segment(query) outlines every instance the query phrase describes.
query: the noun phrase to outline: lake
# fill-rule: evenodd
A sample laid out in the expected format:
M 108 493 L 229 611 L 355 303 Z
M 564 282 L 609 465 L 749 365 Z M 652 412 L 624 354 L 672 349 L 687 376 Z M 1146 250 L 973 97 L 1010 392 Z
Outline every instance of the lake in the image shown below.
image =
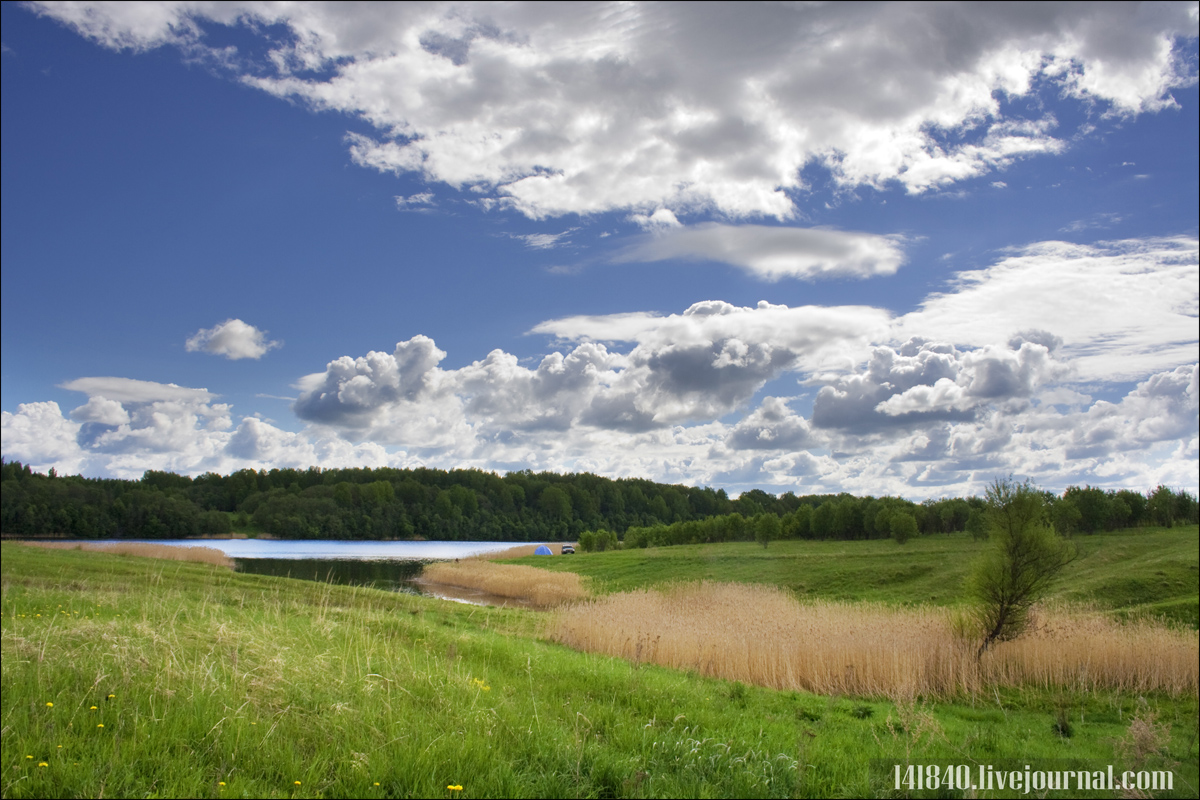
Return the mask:
M 135 542 L 186 547 L 205 547 L 220 550 L 235 561 L 237 570 L 242 572 L 349 585 L 368 586 L 381 589 L 431 595 L 454 601 L 485 605 L 511 605 L 520 603 L 468 590 L 455 590 L 450 587 L 425 586 L 413 583 L 426 562 L 462 558 L 481 553 L 499 551 L 529 543 L 474 541 L 370 541 L 246 539 L 177 539 L 173 540 L 96 540 L 96 543 Z
M 235 559 L 296 559 L 383 560 L 445 560 L 465 557 L 480 553 L 493 552 L 525 544 L 520 542 L 456 541 L 371 541 L 315 540 L 237 539 L 163 539 L 159 540 L 95 540 L 99 543 L 112 543 L 130 541 L 173 546 L 200 546 L 216 549 Z

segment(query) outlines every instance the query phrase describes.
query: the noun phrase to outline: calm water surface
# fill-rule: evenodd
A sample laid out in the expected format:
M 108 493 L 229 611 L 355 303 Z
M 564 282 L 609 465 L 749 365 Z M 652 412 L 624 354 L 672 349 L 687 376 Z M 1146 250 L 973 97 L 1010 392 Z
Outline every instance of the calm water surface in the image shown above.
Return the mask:
M 498 551 L 523 544 L 519 542 L 456 541 L 370 541 L 314 540 L 232 539 L 184 539 L 180 540 L 105 540 L 106 542 L 131 541 L 177 546 L 202 546 L 220 550 L 231 558 L 240 559 L 266 558 L 271 559 L 437 560 L 460 558 L 479 553 Z
M 525 544 L 517 542 L 457 541 L 365 541 L 319 540 L 217 539 L 186 539 L 182 540 L 103 540 L 107 542 L 130 541 L 177 546 L 198 546 L 218 549 L 234 560 L 238 571 L 252 573 L 431 595 L 457 601 L 486 605 L 521 604 L 477 592 L 419 585 L 413 582 L 427 562 L 467 557 L 474 554 L 497 551 Z

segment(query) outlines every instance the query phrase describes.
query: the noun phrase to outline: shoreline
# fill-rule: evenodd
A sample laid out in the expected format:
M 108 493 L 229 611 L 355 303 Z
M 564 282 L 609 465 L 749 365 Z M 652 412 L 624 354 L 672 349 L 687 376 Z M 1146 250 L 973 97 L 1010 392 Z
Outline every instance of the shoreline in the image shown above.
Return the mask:
M 116 542 L 56 541 L 33 541 L 15 540 L 26 547 L 54 550 L 68 550 L 159 559 L 173 561 L 184 561 L 210 564 L 235 570 L 235 561 L 218 549 L 199 546 L 187 546 L 156 544 L 141 542 Z
M 51 542 L 60 541 L 76 542 L 101 541 L 138 541 L 143 542 L 166 541 L 184 541 L 262 540 L 277 541 L 300 541 L 377 542 L 425 542 L 430 540 L 423 537 L 405 538 L 343 539 L 289 539 L 268 533 L 252 534 L 236 533 L 210 534 L 194 536 L 162 537 L 155 539 L 139 538 L 135 537 L 127 539 L 112 537 L 91 539 L 73 538 L 64 534 L 36 535 L 0 533 L 0 540 L 5 541 Z

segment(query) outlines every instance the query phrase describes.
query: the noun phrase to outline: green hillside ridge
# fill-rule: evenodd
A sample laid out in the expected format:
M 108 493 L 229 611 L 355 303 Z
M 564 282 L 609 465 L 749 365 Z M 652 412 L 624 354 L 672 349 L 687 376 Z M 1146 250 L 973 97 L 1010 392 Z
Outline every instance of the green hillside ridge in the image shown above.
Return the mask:
M 890 540 L 853 541 L 776 541 L 766 549 L 753 543 L 741 542 L 581 553 L 563 558 L 528 557 L 514 562 L 576 572 L 590 578 L 596 591 L 613 592 L 678 581 L 707 580 L 770 584 L 788 588 L 802 598 L 871 601 L 904 604 L 958 605 L 966 602 L 963 583 L 971 560 L 984 546 L 964 533 L 922 536 L 901 546 Z M 1062 574 L 1049 598 L 1129 614 L 1149 613 L 1200 628 L 1200 526 L 1141 528 L 1073 537 L 1079 556 Z

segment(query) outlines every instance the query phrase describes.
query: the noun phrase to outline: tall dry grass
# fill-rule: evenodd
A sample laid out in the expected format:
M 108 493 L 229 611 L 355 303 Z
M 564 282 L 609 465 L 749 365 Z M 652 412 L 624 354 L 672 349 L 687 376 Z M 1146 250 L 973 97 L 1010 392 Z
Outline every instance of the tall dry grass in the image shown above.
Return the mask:
M 465 559 L 458 562 L 440 562 L 429 564 L 424 568 L 420 581 L 478 590 L 497 596 L 524 600 L 537 607 L 546 608 L 587 597 L 580 575 L 572 573 L 556 573 L 527 566 L 499 564 L 484 560 Z
M 881 697 L 950 696 L 977 691 L 985 686 L 1034 684 L 1089 689 L 1098 687 L 1159 689 L 1178 694 L 1197 691 L 1197 635 L 1142 623 L 1122 626 L 1095 615 L 1049 614 L 1034 636 L 996 646 L 980 661 L 975 658 L 977 643 L 959 634 L 962 627 L 954 611 L 934 608 L 893 608 L 874 604 L 819 602 L 802 604 L 780 588 L 703 582 L 675 586 L 665 591 L 641 590 L 606 596 L 558 613 L 551 624 L 551 637 L 569 646 L 775 688 Z
M 987 683 L 1005 686 L 1032 685 L 1047 687 L 1071 687 L 1083 690 L 1109 688 L 1141 693 L 1160 690 L 1178 695 L 1197 692 L 1200 670 L 1197 633 L 1167 627 L 1155 621 L 1139 620 L 1121 623 L 1104 614 L 1085 610 L 1058 608 L 1035 611 L 1030 632 L 1017 639 L 997 646 L 994 653 L 985 654 L 982 662 L 983 678 Z
M 101 552 L 119 555 L 128 555 L 178 561 L 188 561 L 206 563 L 232 568 L 236 565 L 234 561 L 218 549 L 200 546 L 182 546 L 127 542 L 113 543 L 41 542 L 23 541 L 23 545 L 51 549 L 76 550 L 91 552 Z

